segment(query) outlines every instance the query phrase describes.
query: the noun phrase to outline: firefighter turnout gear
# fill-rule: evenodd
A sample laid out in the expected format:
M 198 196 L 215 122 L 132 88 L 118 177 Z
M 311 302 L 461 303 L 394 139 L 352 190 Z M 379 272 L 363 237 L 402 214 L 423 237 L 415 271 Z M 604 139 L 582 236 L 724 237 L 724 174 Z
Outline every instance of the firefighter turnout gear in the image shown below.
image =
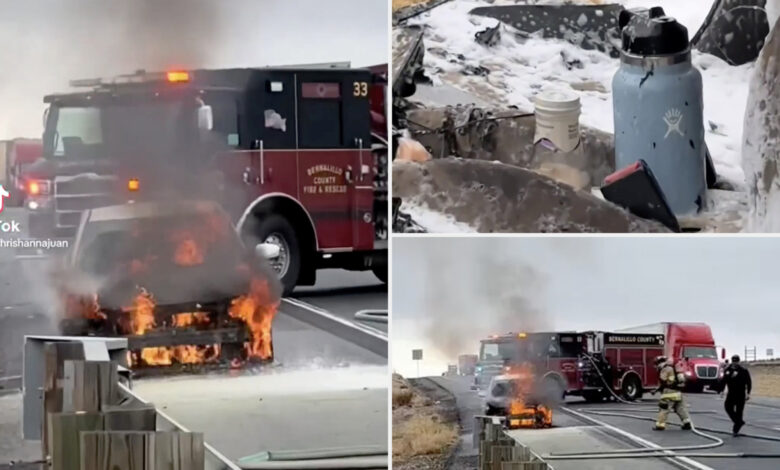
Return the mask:
M 659 404 L 659 411 L 655 425 L 653 429 L 658 430 L 665 430 L 668 416 L 670 412 L 676 413 L 681 420 L 683 429 L 691 429 L 691 422 L 690 418 L 683 395 L 681 391 L 684 385 L 684 375 L 677 372 L 672 364 L 664 360 L 657 360 L 656 363 L 659 370 L 659 390 L 661 393 Z
M 736 436 L 744 424 L 743 414 L 746 400 L 747 401 L 752 390 L 752 381 L 749 371 L 740 364 L 739 357 L 735 356 L 730 364 L 725 368 L 721 385 L 721 391 L 724 387 L 728 388 L 724 404 L 726 412 L 733 423 L 732 434 Z

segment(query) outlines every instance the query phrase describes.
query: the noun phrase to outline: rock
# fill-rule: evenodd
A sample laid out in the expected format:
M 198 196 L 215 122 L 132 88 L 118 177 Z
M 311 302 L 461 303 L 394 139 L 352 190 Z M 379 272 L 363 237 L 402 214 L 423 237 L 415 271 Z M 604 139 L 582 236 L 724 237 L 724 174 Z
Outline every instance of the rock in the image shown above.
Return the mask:
M 780 48 L 780 32 L 778 28 L 779 20 L 770 34 L 757 62 L 751 83 L 744 123 L 743 162 L 749 194 L 750 212 L 746 230 L 764 232 L 780 232 Z
M 526 232 L 572 232 L 576 233 L 668 232 L 661 224 L 639 218 L 612 204 L 526 169 L 494 162 L 451 158 L 432 160 L 423 164 L 399 162 L 393 164 L 393 195 L 425 205 L 432 209 L 454 217 L 458 221 L 474 226 L 481 232 L 521 233 Z

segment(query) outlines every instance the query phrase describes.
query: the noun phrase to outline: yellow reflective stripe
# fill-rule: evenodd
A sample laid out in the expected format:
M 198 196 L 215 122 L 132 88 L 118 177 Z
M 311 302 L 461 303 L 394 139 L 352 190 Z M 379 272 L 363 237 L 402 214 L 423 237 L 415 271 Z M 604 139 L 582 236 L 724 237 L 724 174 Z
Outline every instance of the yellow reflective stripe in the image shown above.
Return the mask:
M 661 395 L 661 399 L 671 400 L 676 401 L 680 401 L 682 398 L 681 392 L 671 392 L 669 393 L 665 393 Z

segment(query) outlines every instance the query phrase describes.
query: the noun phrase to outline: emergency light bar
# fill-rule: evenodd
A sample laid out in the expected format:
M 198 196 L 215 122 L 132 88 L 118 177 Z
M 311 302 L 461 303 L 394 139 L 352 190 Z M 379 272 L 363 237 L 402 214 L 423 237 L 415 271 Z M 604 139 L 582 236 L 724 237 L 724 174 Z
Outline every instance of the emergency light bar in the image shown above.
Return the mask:
M 172 82 L 187 82 L 190 80 L 189 73 L 185 71 L 171 71 L 166 73 L 167 81 Z
M 117 76 L 112 79 L 106 80 L 99 78 L 69 80 L 69 86 L 76 88 L 80 88 L 87 87 L 92 88 L 119 84 L 136 83 L 140 83 L 160 80 L 164 80 L 173 83 L 185 83 L 191 80 L 190 72 L 180 70 L 164 72 L 147 72 L 144 70 L 139 70 L 134 73 L 121 75 Z

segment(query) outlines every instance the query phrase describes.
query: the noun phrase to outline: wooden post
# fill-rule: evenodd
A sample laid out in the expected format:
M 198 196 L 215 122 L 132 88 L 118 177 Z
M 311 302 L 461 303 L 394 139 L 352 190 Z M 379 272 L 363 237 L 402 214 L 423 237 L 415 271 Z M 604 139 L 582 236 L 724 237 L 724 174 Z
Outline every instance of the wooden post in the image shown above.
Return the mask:
M 105 431 L 156 431 L 156 410 L 152 404 L 147 405 L 127 406 L 103 406 L 104 424 Z
M 47 413 L 49 423 L 48 428 L 49 434 L 48 439 L 50 448 L 51 464 L 51 470 L 78 470 L 80 466 L 80 458 L 79 433 L 83 431 L 98 431 L 103 429 L 103 416 L 99 413 L 70 412 L 66 413 Z
M 205 465 L 205 450 L 202 433 L 158 432 L 85 432 L 81 434 L 81 470 L 203 470 Z
M 41 441 L 43 456 L 51 456 L 51 449 L 49 443 L 49 433 L 48 428 L 49 422 L 48 413 L 62 412 L 63 390 L 62 391 L 63 362 L 67 359 L 84 359 L 83 346 L 79 343 L 50 342 L 44 345 L 45 369 L 43 392 L 44 396 Z
M 114 362 L 104 361 L 65 360 L 63 366 L 63 411 L 82 411 L 95 412 L 99 411 L 105 406 L 116 405 L 119 401 L 118 378 L 117 366 Z

